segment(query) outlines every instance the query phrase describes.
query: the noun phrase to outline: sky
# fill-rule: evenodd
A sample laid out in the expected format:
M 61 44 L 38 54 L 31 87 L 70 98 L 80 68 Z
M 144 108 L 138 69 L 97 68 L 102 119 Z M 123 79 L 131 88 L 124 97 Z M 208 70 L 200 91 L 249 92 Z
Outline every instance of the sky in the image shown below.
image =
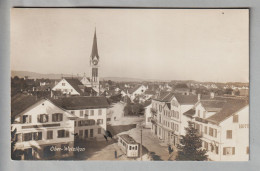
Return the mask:
M 96 27 L 98 48 L 100 59 L 100 66 L 99 73 L 100 77 L 124 77 L 148 79 L 177 80 L 191 80 L 204 81 L 227 82 L 235 81 L 244 82 L 249 82 L 249 19 L 248 10 L 244 9 L 237 10 L 233 9 L 152 9 L 72 9 L 24 8 L 20 9 L 16 8 L 11 10 L 11 70 L 44 73 L 69 74 L 90 75 L 90 68 L 89 63 L 93 40 L 94 32 Z

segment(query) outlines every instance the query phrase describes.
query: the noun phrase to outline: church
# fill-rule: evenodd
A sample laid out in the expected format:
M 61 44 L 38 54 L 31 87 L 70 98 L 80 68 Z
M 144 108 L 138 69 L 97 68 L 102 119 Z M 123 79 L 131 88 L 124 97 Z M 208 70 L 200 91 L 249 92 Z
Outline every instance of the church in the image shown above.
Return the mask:
M 88 77 L 84 74 L 83 78 L 80 79 L 71 77 L 63 77 L 52 89 L 52 94 L 51 96 L 55 98 L 56 97 L 63 95 L 74 96 L 95 96 L 100 95 L 99 73 L 99 58 L 97 42 L 96 29 L 95 31 L 93 40 L 92 51 L 90 57 L 90 69 L 91 77 Z
M 97 41 L 96 30 L 95 30 L 93 42 L 91 55 L 90 56 L 90 60 L 91 78 L 89 78 L 84 75 L 84 76 L 81 80 L 82 84 L 87 87 L 92 87 L 95 91 L 99 93 L 99 76 L 98 72 L 99 66 L 99 56 L 98 52 Z

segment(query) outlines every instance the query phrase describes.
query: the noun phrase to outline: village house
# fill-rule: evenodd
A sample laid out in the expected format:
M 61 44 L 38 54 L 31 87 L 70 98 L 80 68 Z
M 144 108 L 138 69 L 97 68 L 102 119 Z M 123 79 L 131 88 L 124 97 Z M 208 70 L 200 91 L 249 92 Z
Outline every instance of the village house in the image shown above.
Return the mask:
M 54 100 L 52 101 L 59 106 L 60 106 L 73 115 L 77 116 L 77 119 L 75 121 L 75 132 L 80 140 L 87 140 L 92 139 L 100 140 L 100 139 L 104 140 L 103 134 L 104 135 L 105 134 L 107 123 L 107 109 L 109 106 L 107 99 L 104 97 L 88 97 L 76 96 L 74 97 L 62 98 Z
M 161 140 L 166 143 L 173 144 L 175 147 L 179 142 L 180 136 L 185 134 L 185 129 L 183 125 L 184 122 L 186 122 L 185 118 L 183 117 L 183 113 L 187 111 L 192 108 L 197 101 L 197 96 L 193 95 L 187 95 L 177 94 L 170 92 L 160 92 L 157 97 L 153 98 L 152 101 L 152 106 L 151 110 L 152 116 L 152 127 L 151 131 Z
M 66 149 L 74 147 L 74 135 L 75 131 L 74 122 L 77 117 L 74 115 L 59 107 L 49 100 L 47 99 L 38 99 L 34 96 L 21 94 L 16 96 L 12 98 L 11 104 L 12 128 L 16 135 L 16 143 L 14 149 L 20 153 L 16 153 L 20 159 L 30 160 L 33 159 L 56 159 L 61 158 L 68 157 L 73 155 L 73 151 L 66 150 L 60 151 L 55 151 L 54 148 L 59 148 Z
M 203 148 L 207 150 L 207 153 L 209 160 L 218 161 L 248 161 L 249 157 L 249 108 L 248 101 L 243 99 L 233 98 L 223 98 L 219 97 L 211 98 L 212 99 L 198 101 L 191 110 L 190 110 L 183 114 L 188 118 L 188 120 L 193 122 L 196 129 L 198 129 L 198 133 L 202 136 Z
M 127 90 L 127 94 L 131 100 L 132 102 L 136 97 L 136 96 L 144 94 L 145 92 L 148 88 L 147 86 L 141 85 L 136 85 L 135 87 L 128 89 Z

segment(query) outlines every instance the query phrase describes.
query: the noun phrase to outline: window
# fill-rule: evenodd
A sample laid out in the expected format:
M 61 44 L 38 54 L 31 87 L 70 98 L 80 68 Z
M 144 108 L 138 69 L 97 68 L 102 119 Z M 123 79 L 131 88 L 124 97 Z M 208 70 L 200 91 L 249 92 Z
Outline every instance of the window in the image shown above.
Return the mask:
M 85 110 L 85 116 L 88 116 L 89 114 L 89 110 Z
M 85 111 L 80 111 L 80 117 L 83 117 L 83 112 Z
M 98 111 L 98 115 L 102 115 L 102 110 L 100 108 Z
M 111 121 L 111 118 L 107 118 L 107 121 Z
M 34 132 L 33 135 L 33 140 L 38 141 L 38 140 L 42 140 L 42 132 Z
M 32 140 L 32 133 L 24 133 L 23 136 L 23 141 L 28 141 Z
M 235 147 L 224 147 L 223 150 L 223 155 L 234 155 L 235 153 Z
M 215 151 L 217 155 L 219 152 L 219 150 L 218 146 L 215 146 Z
M 51 131 L 47 131 L 47 139 L 53 139 L 53 131 L 49 130 Z
M 74 121 L 74 125 L 76 128 L 77 124 L 77 121 Z
M 65 86 L 65 83 L 62 83 L 62 86 Z
M 204 133 L 207 134 L 207 126 L 205 126 L 204 129 Z
M 90 137 L 93 137 L 94 133 L 94 130 L 92 129 L 90 129 Z
M 214 129 L 214 137 L 217 137 L 217 129 Z
M 23 115 L 22 119 L 22 123 L 31 123 L 31 115 Z
M 198 110 L 198 117 L 200 117 L 200 110 Z
M 211 152 L 215 151 L 214 150 L 214 147 L 212 143 L 211 144 Z
M 49 117 L 48 116 L 47 114 L 40 114 L 39 116 L 38 114 L 37 121 L 40 123 L 44 123 L 48 122 Z
M 79 137 L 82 138 L 83 136 L 83 130 L 79 130 Z
M 98 119 L 97 121 L 97 125 L 103 124 L 103 119 Z
M 69 131 L 67 130 L 58 130 L 58 138 L 64 138 L 69 137 Z
M 86 128 L 85 133 L 85 138 L 88 138 L 88 130 Z
M 209 135 L 212 136 L 213 136 L 213 128 L 210 127 L 209 130 Z
M 232 139 L 232 130 L 227 130 L 226 133 L 226 138 L 228 139 Z
M 101 128 L 98 128 L 98 134 L 101 134 Z
M 56 114 L 52 114 L 52 122 L 59 122 L 63 120 L 63 114 L 61 113 L 54 113 Z
M 135 146 L 135 150 L 137 150 L 137 146 Z
M 71 111 L 71 114 L 75 114 L 75 111 Z
M 129 150 L 132 150 L 132 146 L 129 146 Z
M 91 116 L 94 116 L 94 110 L 91 110 Z
M 236 115 L 233 115 L 233 123 L 238 123 L 239 118 L 238 117 L 240 116 Z

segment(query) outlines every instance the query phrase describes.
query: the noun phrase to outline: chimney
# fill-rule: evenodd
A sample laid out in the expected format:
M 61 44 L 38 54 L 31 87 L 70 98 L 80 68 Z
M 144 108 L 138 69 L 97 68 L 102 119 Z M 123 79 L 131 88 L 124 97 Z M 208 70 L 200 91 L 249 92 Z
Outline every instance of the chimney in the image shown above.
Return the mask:
M 199 102 L 201 98 L 201 94 L 198 94 L 198 100 Z
M 210 98 L 213 99 L 215 95 L 214 96 L 214 92 L 211 92 L 210 94 Z

